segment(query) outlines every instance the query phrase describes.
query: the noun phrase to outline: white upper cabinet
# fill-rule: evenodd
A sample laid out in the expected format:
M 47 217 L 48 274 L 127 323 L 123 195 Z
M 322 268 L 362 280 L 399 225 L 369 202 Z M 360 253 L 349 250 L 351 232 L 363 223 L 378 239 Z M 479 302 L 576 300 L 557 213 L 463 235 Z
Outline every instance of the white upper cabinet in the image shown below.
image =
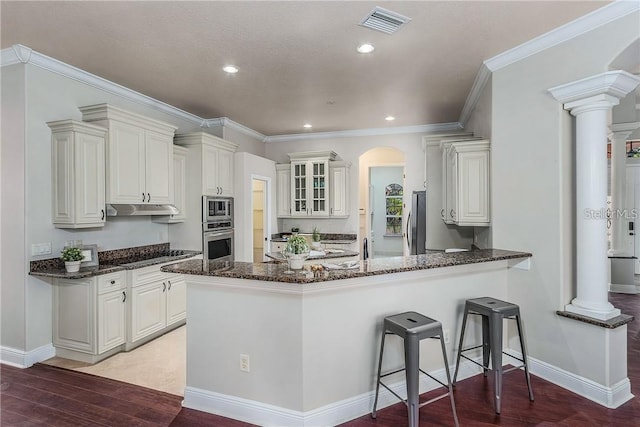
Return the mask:
M 179 213 L 165 216 L 152 216 L 152 221 L 160 223 L 175 223 L 184 222 L 187 216 L 187 205 L 186 200 L 187 188 L 186 184 L 187 156 L 188 150 L 184 147 L 173 145 L 173 175 L 174 179 L 173 186 L 173 205 L 178 209 Z
M 167 204 L 173 202 L 173 138 L 176 127 L 171 125 L 114 107 L 107 104 L 80 107 L 85 122 L 92 122 L 108 128 L 108 132 L 106 148 L 107 154 L 106 192 L 107 203 L 118 204 Z
M 289 153 L 291 161 L 291 216 L 309 216 L 328 217 L 330 213 L 330 185 L 329 162 L 337 157 L 335 152 L 331 151 L 327 152 Z
M 201 195 L 234 197 L 234 154 L 237 149 L 238 145 L 204 132 L 187 133 L 175 136 L 175 144 L 186 147 L 189 151 L 188 162 L 189 174 L 197 175 L 196 179 L 202 183 Z
M 441 213 L 445 222 L 449 224 L 455 224 L 461 226 L 490 226 L 490 142 L 486 140 L 448 142 L 442 144 L 443 172 L 443 208 Z
M 330 162 L 330 215 L 334 217 L 347 217 L 349 214 L 349 173 L 350 163 L 340 161 Z
M 276 164 L 276 181 L 277 217 L 289 217 L 291 214 L 291 164 Z
M 56 228 L 78 228 L 101 227 L 105 225 L 105 141 L 107 130 L 101 127 L 72 120 L 65 120 L 47 123 L 52 132 L 52 222 Z

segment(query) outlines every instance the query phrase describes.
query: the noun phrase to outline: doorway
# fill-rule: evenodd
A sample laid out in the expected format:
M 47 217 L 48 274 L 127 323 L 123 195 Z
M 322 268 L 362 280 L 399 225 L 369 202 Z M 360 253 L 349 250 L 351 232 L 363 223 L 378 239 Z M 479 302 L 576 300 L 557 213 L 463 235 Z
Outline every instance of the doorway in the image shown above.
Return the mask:
M 266 215 L 267 211 L 266 188 L 266 184 L 264 180 L 253 178 L 252 181 L 252 243 L 252 258 L 253 262 L 263 262 L 265 257 L 265 244 L 268 240 L 266 233 Z
M 359 159 L 359 245 L 364 258 L 378 258 L 404 255 L 406 249 L 404 243 L 403 232 L 406 221 L 406 206 L 404 186 L 405 160 L 405 154 L 400 150 L 390 147 L 377 147 L 362 154 Z

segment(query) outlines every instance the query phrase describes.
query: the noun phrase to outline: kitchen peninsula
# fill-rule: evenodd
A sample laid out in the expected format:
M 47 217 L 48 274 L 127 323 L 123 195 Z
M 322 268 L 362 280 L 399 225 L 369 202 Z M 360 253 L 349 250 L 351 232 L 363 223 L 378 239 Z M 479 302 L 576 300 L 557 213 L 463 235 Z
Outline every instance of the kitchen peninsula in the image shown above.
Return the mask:
M 452 338 L 448 344 L 449 360 L 453 360 L 454 342 L 460 328 L 464 300 L 485 295 L 507 300 L 507 270 L 512 267 L 528 269 L 530 253 L 491 249 L 457 253 L 441 253 L 361 261 L 358 268 L 326 271 L 316 276 L 310 272 L 286 273 L 287 265 L 274 263 L 212 262 L 191 260 L 163 267 L 163 272 L 184 274 L 187 282 L 187 375 L 184 406 L 262 425 L 304 426 L 309 425 L 334 425 L 370 412 L 381 324 L 385 316 L 409 310 L 417 311 L 442 322 L 445 333 Z M 438 376 L 441 368 L 439 349 L 426 342 L 422 347 L 421 368 Z M 400 366 L 403 352 L 401 340 L 389 338 L 383 370 Z M 461 372 L 461 379 L 478 371 L 465 365 Z M 393 403 L 388 394 L 382 394 L 381 406 Z M 401 381 L 402 377 L 391 377 L 390 383 Z M 430 385 L 425 382 L 420 391 L 426 391 Z

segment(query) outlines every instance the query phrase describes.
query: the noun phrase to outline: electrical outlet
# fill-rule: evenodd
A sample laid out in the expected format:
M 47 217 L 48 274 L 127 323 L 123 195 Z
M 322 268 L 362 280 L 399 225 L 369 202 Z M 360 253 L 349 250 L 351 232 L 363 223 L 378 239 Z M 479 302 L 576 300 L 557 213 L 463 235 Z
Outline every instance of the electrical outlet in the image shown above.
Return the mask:
M 244 372 L 250 372 L 250 359 L 249 355 L 245 354 L 240 354 L 240 370 Z
M 448 329 L 444 329 L 443 332 L 443 337 L 445 344 L 449 344 L 450 342 L 450 330 Z
M 51 254 L 52 252 L 51 246 L 51 242 L 47 242 L 45 243 L 32 244 L 31 247 L 31 255 L 34 256 Z

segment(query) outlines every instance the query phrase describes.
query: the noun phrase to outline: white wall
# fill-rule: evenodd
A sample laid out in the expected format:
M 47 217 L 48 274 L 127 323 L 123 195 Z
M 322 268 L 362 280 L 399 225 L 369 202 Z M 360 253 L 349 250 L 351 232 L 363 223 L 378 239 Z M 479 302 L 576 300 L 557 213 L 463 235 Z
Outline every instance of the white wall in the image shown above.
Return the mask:
M 524 319 L 529 353 L 533 357 L 606 386 L 611 386 L 626 376 L 626 348 L 609 348 L 613 344 L 599 328 L 557 316 L 554 310 L 561 310 L 575 295 L 574 253 L 575 194 L 574 163 L 574 120 L 546 90 L 552 87 L 604 72 L 615 55 L 640 36 L 640 13 L 636 12 L 537 54 L 496 71 L 492 80 L 492 226 L 494 247 L 533 252 L 531 271 L 509 270 L 509 299 L 520 305 Z
M 222 138 L 228 141 L 238 144 L 237 152 L 247 152 L 264 157 L 265 153 L 265 144 L 262 140 L 240 132 L 237 130 L 228 126 L 223 126 L 223 134 Z
M 234 165 L 235 185 L 235 214 L 234 235 L 235 243 L 234 248 L 236 261 L 253 262 L 252 205 L 252 178 L 265 179 L 269 182 L 266 187 L 269 217 L 266 232 L 268 236 L 277 231 L 275 196 L 276 188 L 276 175 L 275 162 L 246 152 L 235 153 Z
M 26 327 L 25 304 L 26 299 L 25 272 L 28 268 L 25 252 L 25 210 L 24 190 L 25 182 L 25 119 L 26 97 L 24 84 L 25 76 L 25 67 L 20 64 L 2 68 L 0 76 L 2 95 L 1 113 L 0 178 L 0 233 L 1 239 L 0 254 L 0 296 L 1 300 L 0 315 L 0 334 L 2 346 L 22 350 L 26 349 Z

